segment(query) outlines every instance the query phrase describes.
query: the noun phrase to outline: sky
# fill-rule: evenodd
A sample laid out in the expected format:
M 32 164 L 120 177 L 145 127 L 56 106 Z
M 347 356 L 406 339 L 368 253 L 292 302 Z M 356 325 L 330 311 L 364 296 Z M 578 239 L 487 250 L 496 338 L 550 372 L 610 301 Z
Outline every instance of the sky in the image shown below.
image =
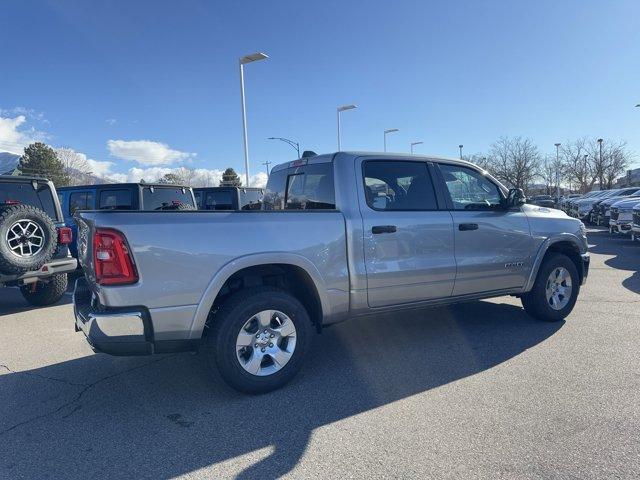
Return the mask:
M 245 66 L 245 78 L 251 175 L 266 171 L 263 162 L 281 163 L 295 158 L 295 151 L 284 143 L 266 139 L 277 135 L 298 141 L 302 149 L 322 153 L 336 150 L 336 106 L 353 103 L 359 108 L 342 113 L 342 150 L 381 151 L 384 129 L 399 128 L 388 136 L 388 151 L 408 152 L 410 142 L 422 141 L 415 153 L 457 157 L 459 143 L 467 154 L 485 152 L 501 135 L 530 137 L 544 154 L 556 151 L 552 144 L 587 136 L 627 142 L 639 161 L 640 145 L 640 77 L 640 0 L 587 1 L 362 1 L 176 1 L 4 0 L 0 5 L 0 42 L 3 68 L 0 77 L 0 150 L 19 151 L 29 141 L 42 140 L 56 147 L 69 147 L 87 156 L 95 173 L 120 180 L 157 175 L 179 166 L 217 171 L 230 166 L 244 173 L 238 58 L 261 50 L 271 58 Z M 252 177 L 255 183 L 264 182 L 265 174 Z

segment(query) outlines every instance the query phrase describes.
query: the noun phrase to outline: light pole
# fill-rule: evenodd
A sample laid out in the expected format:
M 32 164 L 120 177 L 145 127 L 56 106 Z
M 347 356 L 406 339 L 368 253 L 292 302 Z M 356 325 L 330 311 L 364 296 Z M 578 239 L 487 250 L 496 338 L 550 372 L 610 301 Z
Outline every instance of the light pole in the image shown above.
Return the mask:
M 459 156 L 461 160 L 462 158 L 462 153 L 463 145 L 461 144 L 457 147 L 459 147 Z
M 598 138 L 597 141 L 599 145 L 599 160 L 600 166 L 598 170 L 600 171 L 599 176 L 600 176 L 599 180 L 599 184 L 601 191 L 603 187 L 603 178 L 602 171 L 604 167 L 603 160 L 603 154 L 602 150 L 603 146 L 603 138 Z
M 559 175 L 559 148 L 561 145 L 561 143 L 555 143 L 556 151 L 556 203 L 558 207 L 560 203 L 560 196 Z
M 259 52 L 243 56 L 239 60 L 240 83 L 243 129 L 244 154 L 245 162 L 245 172 L 246 186 L 249 186 L 249 163 L 248 140 L 247 130 L 246 109 L 245 101 L 244 78 L 244 65 L 256 61 L 263 60 L 269 58 L 266 54 Z
M 582 193 L 588 193 L 586 192 L 587 186 L 587 180 L 588 182 L 587 175 L 587 162 L 588 154 L 585 154 L 583 158 L 584 158 L 584 192 Z
M 342 150 L 341 149 L 341 130 L 340 113 L 344 111 L 353 109 L 357 108 L 357 105 L 351 104 L 347 105 L 345 105 L 337 107 L 337 131 L 338 151 Z
M 299 160 L 300 156 L 299 143 L 289 139 L 281 137 L 270 137 L 267 139 L 272 140 L 279 140 L 284 142 L 288 144 L 297 151 L 297 157 Z
M 269 169 L 269 165 L 273 162 L 271 162 L 267 160 L 268 161 L 266 161 L 261 164 L 266 166 L 267 173 L 268 177 L 270 174 Z
M 400 130 L 396 128 L 392 128 L 394 129 L 390 129 L 384 130 L 384 136 L 383 134 L 384 142 L 384 152 L 388 151 L 387 150 L 387 146 L 386 139 L 387 134 L 397 132 Z
M 416 141 L 418 142 L 414 142 L 410 143 L 410 150 L 412 155 L 414 152 L 414 148 L 412 148 L 416 145 L 419 145 L 425 143 L 422 141 Z

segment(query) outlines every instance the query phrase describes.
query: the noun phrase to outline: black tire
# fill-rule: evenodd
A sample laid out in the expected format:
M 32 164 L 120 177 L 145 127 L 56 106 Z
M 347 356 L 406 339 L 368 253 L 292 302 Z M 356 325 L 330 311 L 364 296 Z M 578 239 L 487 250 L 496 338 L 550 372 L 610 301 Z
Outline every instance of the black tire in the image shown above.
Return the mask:
M 560 253 L 551 253 L 544 259 L 540 268 L 533 287 L 531 291 L 522 296 L 521 300 L 524 308 L 527 313 L 538 320 L 553 322 L 562 320 L 570 314 L 576 302 L 580 288 L 580 280 L 578 271 L 575 265 L 571 259 L 565 255 Z M 546 290 L 547 282 L 552 272 L 558 267 L 562 267 L 568 271 L 571 278 L 572 288 L 568 303 L 561 309 L 557 310 L 551 307 L 546 296 Z
M 57 246 L 57 231 L 52 219 L 42 210 L 30 205 L 19 204 L 6 207 L 0 209 L 0 272 L 7 274 L 19 274 L 39 269 L 53 257 Z M 7 239 L 10 230 L 16 223 L 23 220 L 33 222 L 41 229 L 43 235 L 42 246 L 39 251 L 31 256 L 22 256 L 13 252 Z
M 56 274 L 43 281 L 39 281 L 34 284 L 23 285 L 20 289 L 22 294 L 26 301 L 32 305 L 37 306 L 48 306 L 56 303 L 62 298 L 66 291 L 68 286 L 68 279 L 67 274 Z
M 240 291 L 227 300 L 212 318 L 212 332 L 207 338 L 207 346 L 205 350 L 211 368 L 217 368 L 224 381 L 233 388 L 243 393 L 258 394 L 265 393 L 280 388 L 288 382 L 297 374 L 310 347 L 313 330 L 311 321 L 305 307 L 294 297 L 285 291 L 270 287 L 258 287 Z M 266 376 L 259 376 L 251 374 L 242 367 L 236 353 L 236 340 L 240 330 L 248 320 L 263 310 L 279 310 L 290 318 L 296 328 L 296 345 L 291 358 L 279 371 Z

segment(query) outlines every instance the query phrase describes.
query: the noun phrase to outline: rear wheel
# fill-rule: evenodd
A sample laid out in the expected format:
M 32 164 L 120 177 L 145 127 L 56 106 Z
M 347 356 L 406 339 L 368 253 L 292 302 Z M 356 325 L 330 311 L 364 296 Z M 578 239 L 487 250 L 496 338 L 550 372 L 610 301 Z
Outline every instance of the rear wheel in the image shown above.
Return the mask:
M 572 311 L 578 296 L 580 285 L 578 270 L 572 260 L 564 254 L 558 253 L 551 253 L 543 262 L 538 272 L 537 278 L 531 291 L 522 296 L 522 301 L 525 311 L 535 318 L 545 321 L 559 321 L 565 318 Z
M 48 306 L 56 303 L 62 298 L 66 291 L 68 286 L 68 279 L 67 274 L 56 274 L 44 281 L 39 281 L 35 283 L 22 286 L 20 289 L 23 296 L 28 303 L 35 306 Z
M 208 339 L 209 347 L 207 351 L 211 367 L 217 367 L 223 379 L 233 388 L 245 393 L 264 393 L 281 387 L 291 380 L 297 373 L 309 348 L 312 334 L 311 321 L 303 305 L 294 297 L 285 291 L 269 287 L 259 287 L 245 290 L 237 293 L 227 300 L 213 318 L 213 331 Z

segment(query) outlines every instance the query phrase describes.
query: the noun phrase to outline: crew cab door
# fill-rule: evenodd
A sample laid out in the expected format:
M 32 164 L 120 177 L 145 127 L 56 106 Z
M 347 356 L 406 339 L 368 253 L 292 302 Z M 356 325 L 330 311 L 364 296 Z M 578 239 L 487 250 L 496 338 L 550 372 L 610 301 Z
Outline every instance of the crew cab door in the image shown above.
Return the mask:
M 439 207 L 444 207 L 442 196 L 439 203 L 432 179 L 433 168 L 428 162 L 408 159 L 391 160 L 387 159 L 364 159 L 360 165 L 359 201 L 363 224 L 365 266 L 366 270 L 368 303 L 370 307 L 377 307 L 418 302 L 437 298 L 450 297 L 455 279 L 454 240 L 451 213 Z
M 472 167 L 459 164 L 446 164 L 442 163 L 438 165 L 440 173 L 439 177 L 446 187 L 447 202 L 453 218 L 453 227 L 455 239 L 455 255 L 457 271 L 453 296 L 483 293 L 521 287 L 526 283 L 527 275 L 531 268 L 533 243 L 527 218 L 521 208 L 504 209 L 501 205 L 502 194 L 498 185 L 482 172 Z

